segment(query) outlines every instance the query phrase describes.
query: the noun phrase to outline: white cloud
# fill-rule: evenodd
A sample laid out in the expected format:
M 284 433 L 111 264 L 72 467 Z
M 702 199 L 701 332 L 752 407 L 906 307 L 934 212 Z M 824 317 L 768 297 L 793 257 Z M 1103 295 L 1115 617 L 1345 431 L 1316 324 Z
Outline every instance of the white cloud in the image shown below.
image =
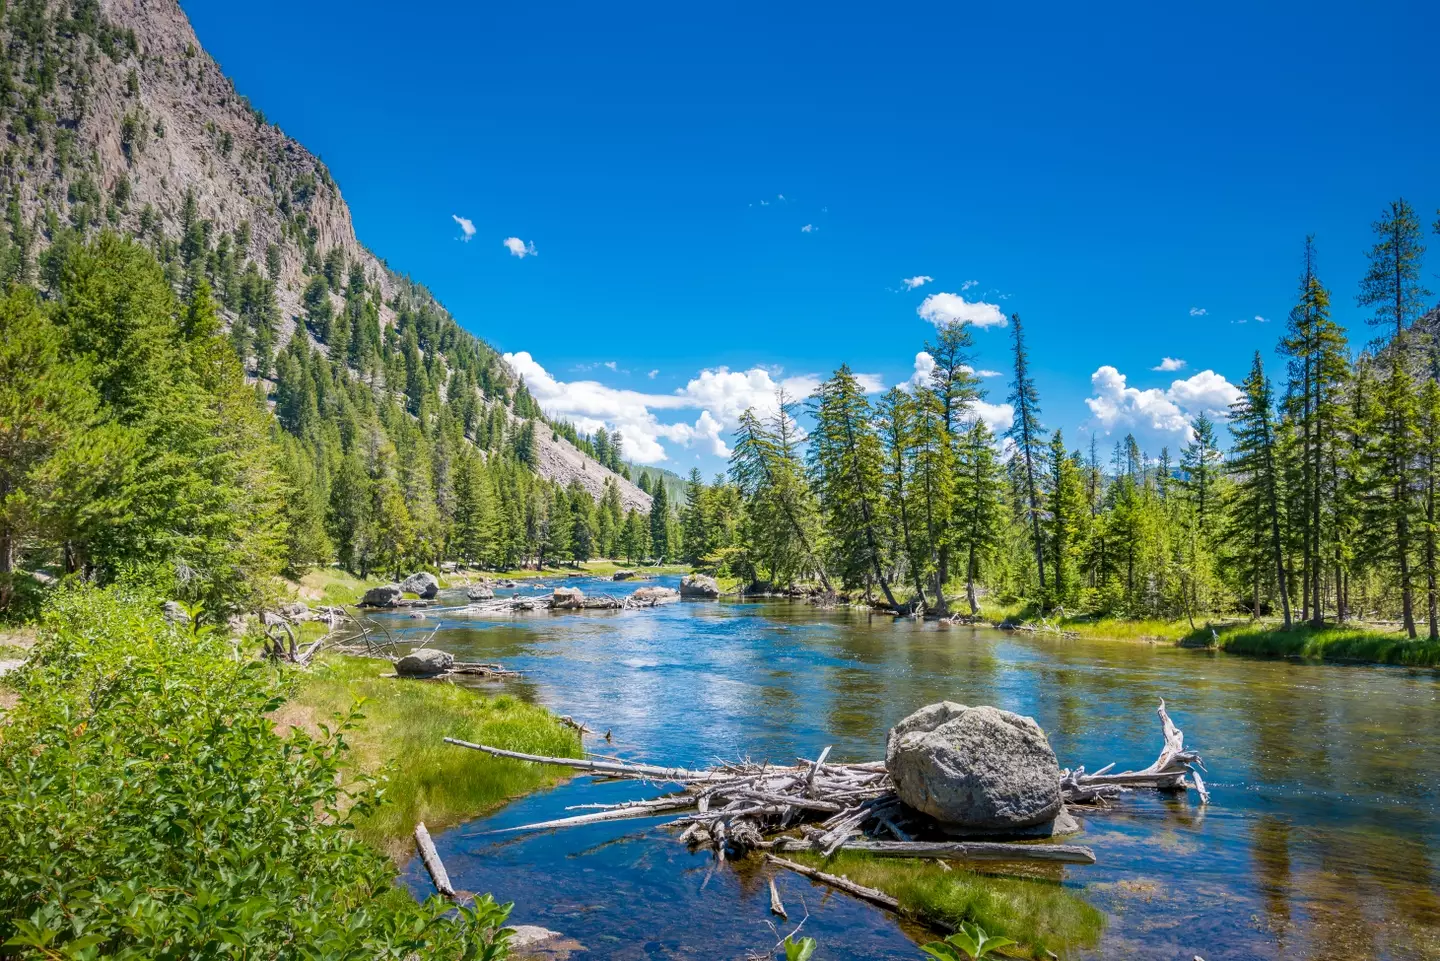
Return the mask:
M 934 280 L 933 277 L 926 275 L 917 275 L 912 277 L 903 279 L 902 283 L 907 290 L 914 290 Z
M 647 374 L 648 379 L 655 379 L 659 373 L 659 369 L 651 369 Z
M 1189 309 L 1189 315 L 1193 317 L 1198 317 L 1207 315 L 1209 311 L 1205 308 L 1197 307 L 1193 307 Z
M 1176 379 L 1166 391 L 1158 388 L 1140 389 L 1128 386 L 1126 376 L 1109 364 L 1096 369 L 1091 378 L 1093 395 L 1085 401 L 1093 416 L 1093 424 L 1105 433 L 1134 432 L 1144 442 L 1179 444 L 1188 442 L 1192 435 L 1191 420 L 1202 411 L 1217 417 L 1225 417 L 1230 403 L 1239 396 L 1239 390 L 1222 376 L 1211 370 L 1202 371 L 1187 379 Z
M 998 306 L 981 301 L 971 302 L 956 293 L 940 292 L 927 297 L 917 309 L 918 315 L 937 326 L 951 322 L 968 322 L 977 327 L 1003 326 L 1007 324 L 1007 318 Z
M 638 463 L 653 464 L 669 459 L 662 440 L 719 456 L 730 454 L 724 437 L 736 428 L 741 414 L 751 406 L 766 415 L 773 414 L 775 389 L 783 387 L 792 400 L 800 401 L 814 391 L 821 379 L 814 375 L 782 377 L 776 372 L 758 367 L 742 372 L 723 367 L 699 371 L 685 386 L 670 394 L 650 393 L 610 387 L 591 380 L 559 381 L 526 351 L 503 355 L 506 362 L 524 379 L 529 390 L 547 414 L 572 421 L 580 431 L 590 433 L 602 426 L 621 433 L 627 456 Z M 657 412 L 699 410 L 695 421 L 662 422 Z M 868 386 L 878 387 L 879 375 L 859 375 Z
M 1162 359 L 1159 365 L 1151 368 L 1152 371 L 1169 372 L 1179 371 L 1185 367 L 1187 362 L 1182 359 L 1174 358 L 1167 356 Z
M 527 256 L 532 256 L 538 254 L 533 242 L 527 243 L 516 237 L 509 237 L 502 241 L 503 246 L 507 248 L 512 255 L 522 259 Z
M 962 283 L 961 288 L 962 293 L 978 285 L 979 282 L 975 280 L 968 280 Z
M 810 233 L 814 232 L 818 228 L 815 228 L 813 224 L 806 224 L 800 228 L 801 232 Z
M 988 369 L 970 369 L 970 372 L 981 378 L 993 378 L 1003 376 L 1002 372 Z
M 864 373 L 857 373 L 853 375 L 861 388 L 866 394 L 874 394 L 883 392 L 885 388 L 882 375 L 878 374 Z
M 1259 323 L 1268 323 L 1268 319 L 1258 314 L 1254 316 L 1254 320 Z
M 473 221 L 467 218 L 452 214 L 452 218 L 462 231 L 462 240 L 467 243 L 474 235 L 476 231 Z

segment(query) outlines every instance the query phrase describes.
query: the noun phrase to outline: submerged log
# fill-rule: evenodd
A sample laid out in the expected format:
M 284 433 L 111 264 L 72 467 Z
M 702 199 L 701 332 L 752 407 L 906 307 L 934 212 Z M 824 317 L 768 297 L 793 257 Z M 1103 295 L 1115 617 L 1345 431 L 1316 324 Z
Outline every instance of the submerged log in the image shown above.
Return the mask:
M 900 909 L 898 900 L 878 890 L 860 885 L 846 878 L 826 873 L 767 853 L 766 860 L 779 866 L 812 879 L 827 884 L 854 896 L 898 913 Z

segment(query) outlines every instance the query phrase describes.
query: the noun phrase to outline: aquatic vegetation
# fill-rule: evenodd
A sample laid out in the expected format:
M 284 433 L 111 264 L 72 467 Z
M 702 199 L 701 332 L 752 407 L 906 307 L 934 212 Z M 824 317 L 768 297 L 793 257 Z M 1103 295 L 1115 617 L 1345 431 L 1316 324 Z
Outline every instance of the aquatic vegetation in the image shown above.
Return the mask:
M 876 888 L 898 899 L 903 911 L 922 921 L 958 927 L 965 922 L 987 930 L 1004 931 L 1032 957 L 1044 957 L 1047 950 L 1064 956 L 1067 951 L 1096 945 L 1104 928 L 1104 915 L 1069 887 L 1055 881 L 983 874 L 959 867 L 951 868 L 932 862 L 896 862 L 844 850 L 828 861 L 816 854 L 792 854 L 787 857 L 843 876 L 861 885 Z
M 980 926 L 961 923 L 960 930 L 941 941 L 932 942 L 922 946 L 922 950 L 941 961 L 962 961 L 961 950 L 973 961 L 989 957 L 992 951 L 996 951 L 1014 944 L 1013 940 L 1005 937 L 988 935 Z

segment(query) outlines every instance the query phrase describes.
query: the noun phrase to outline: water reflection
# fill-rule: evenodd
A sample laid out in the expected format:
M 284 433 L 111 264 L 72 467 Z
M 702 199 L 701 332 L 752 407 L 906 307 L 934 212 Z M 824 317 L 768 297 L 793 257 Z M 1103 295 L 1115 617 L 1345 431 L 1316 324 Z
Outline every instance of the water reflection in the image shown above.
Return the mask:
M 879 758 L 888 726 L 921 704 L 943 699 L 996 705 L 1036 717 L 1064 764 L 1144 766 L 1160 748 L 1155 699 L 1166 696 L 1172 715 L 1210 765 L 1214 804 L 1203 813 L 1189 800 L 1136 796 L 1119 810 L 1088 817 L 1084 842 L 1095 847 L 1101 863 L 1063 874 L 1111 916 L 1098 957 L 1238 959 L 1292 957 L 1440 958 L 1436 807 L 1440 741 L 1436 675 L 1427 671 L 1329 667 L 1249 660 L 1121 642 L 1055 641 L 785 604 L 685 604 L 655 610 L 510 619 L 444 618 L 435 642 L 467 659 L 501 661 L 527 674 L 510 689 L 615 734 L 614 753 L 688 765 L 741 756 L 787 761 L 833 744 L 835 758 Z M 459 885 L 517 901 L 516 919 L 562 929 L 599 958 L 730 958 L 768 944 L 768 894 L 756 878 L 729 870 L 712 873 L 708 855 L 689 855 L 649 821 L 614 824 L 531 837 L 482 834 L 496 827 L 559 815 L 566 805 L 637 797 L 636 786 L 575 782 L 438 837 L 437 842 Z M 804 898 L 827 958 L 916 958 L 912 940 L 883 914 L 791 878 L 786 900 Z M 420 867 L 408 872 L 423 889 Z

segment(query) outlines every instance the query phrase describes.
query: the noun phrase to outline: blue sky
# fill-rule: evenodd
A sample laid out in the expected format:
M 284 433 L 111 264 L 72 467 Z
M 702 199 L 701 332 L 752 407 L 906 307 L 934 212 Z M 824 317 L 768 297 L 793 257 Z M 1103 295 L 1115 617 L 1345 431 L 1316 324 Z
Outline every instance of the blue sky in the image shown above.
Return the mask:
M 1184 441 L 1184 416 L 1225 396 L 1260 348 L 1278 374 L 1274 348 L 1295 291 L 1302 238 L 1314 232 L 1338 317 L 1365 338 L 1354 296 L 1374 220 L 1387 200 L 1405 195 L 1430 223 L 1440 202 L 1440 79 L 1430 50 L 1440 17 L 1434 3 L 988 4 L 429 4 L 184 0 L 202 42 L 265 113 L 326 160 L 351 206 L 361 241 L 435 291 L 466 327 L 513 356 L 549 406 L 590 423 L 622 424 L 633 450 L 674 469 L 717 469 L 734 414 L 788 377 L 795 388 L 845 362 L 885 385 L 909 380 L 932 325 L 918 313 L 923 304 L 984 319 L 1018 310 L 1025 322 L 1046 421 L 1080 445 L 1086 429 L 1121 435 L 1132 428 L 1151 451 Z M 1008 328 L 977 330 L 977 368 L 1007 369 Z M 1440 237 L 1433 236 L 1427 275 L 1440 274 Z M 997 406 L 1007 391 L 1004 376 L 986 380 Z M 1154 370 L 1166 357 L 1186 362 L 1178 371 Z M 455 216 L 474 224 L 468 242 Z M 903 279 L 933 277 L 911 291 Z

